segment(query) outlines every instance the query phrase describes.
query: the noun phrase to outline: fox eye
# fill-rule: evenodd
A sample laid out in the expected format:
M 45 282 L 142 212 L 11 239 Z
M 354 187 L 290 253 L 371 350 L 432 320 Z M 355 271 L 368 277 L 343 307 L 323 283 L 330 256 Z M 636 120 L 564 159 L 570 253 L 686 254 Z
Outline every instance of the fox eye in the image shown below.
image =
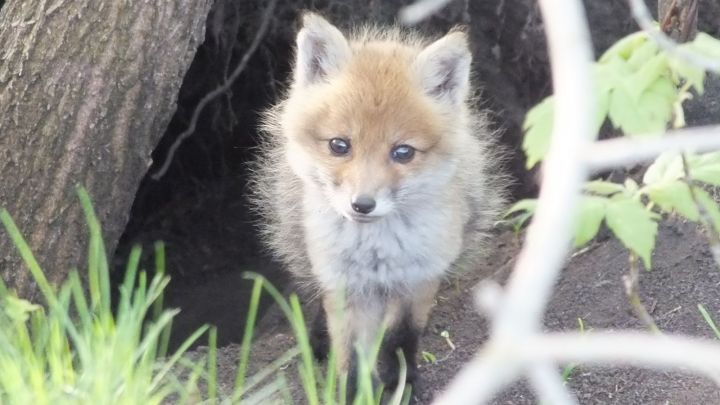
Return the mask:
M 394 147 L 391 151 L 391 157 L 395 162 L 402 163 L 407 163 L 413 159 L 415 153 L 415 149 L 408 145 L 401 145 Z
M 329 142 L 329 147 L 332 153 L 337 156 L 342 156 L 348 154 L 350 150 L 350 145 L 349 141 L 341 138 L 332 138 Z

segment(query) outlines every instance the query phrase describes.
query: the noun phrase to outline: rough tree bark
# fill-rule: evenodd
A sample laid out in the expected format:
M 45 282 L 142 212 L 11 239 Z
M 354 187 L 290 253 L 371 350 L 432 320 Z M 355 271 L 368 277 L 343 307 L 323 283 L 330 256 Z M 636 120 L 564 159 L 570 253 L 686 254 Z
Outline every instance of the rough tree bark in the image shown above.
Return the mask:
M 669 36 L 676 41 L 681 43 L 689 41 L 693 39 L 697 32 L 698 10 L 698 0 L 658 0 L 658 18 L 662 30 Z
M 86 250 L 86 231 L 75 191 L 76 184 L 88 189 L 104 228 L 104 236 L 109 252 L 113 249 L 126 223 L 135 192 L 151 161 L 150 154 L 171 118 L 182 79 L 204 37 L 204 25 L 212 0 L 139 1 L 89 0 L 20 0 L 7 2 L 0 12 L 0 179 L 0 207 L 7 208 L 23 232 L 51 280 L 57 284 L 72 266 L 81 266 Z M 23 296 L 32 297 L 35 289 L 4 231 L 0 231 L 0 275 Z

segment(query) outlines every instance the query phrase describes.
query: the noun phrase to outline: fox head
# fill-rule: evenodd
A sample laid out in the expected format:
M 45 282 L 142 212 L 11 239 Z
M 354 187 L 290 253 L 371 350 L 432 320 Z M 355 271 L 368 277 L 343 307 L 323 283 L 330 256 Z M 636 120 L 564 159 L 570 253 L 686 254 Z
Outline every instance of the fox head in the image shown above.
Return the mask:
M 431 43 L 395 29 L 387 30 L 368 28 L 349 38 L 320 16 L 308 12 L 303 18 L 303 27 L 298 33 L 293 83 L 288 97 L 275 114 L 287 144 L 287 158 L 292 169 L 308 187 L 315 187 L 337 212 L 352 221 L 371 222 L 395 212 L 406 212 L 445 192 L 456 169 L 456 156 L 463 147 L 463 139 L 468 136 L 467 102 L 471 59 L 466 33 L 456 30 Z

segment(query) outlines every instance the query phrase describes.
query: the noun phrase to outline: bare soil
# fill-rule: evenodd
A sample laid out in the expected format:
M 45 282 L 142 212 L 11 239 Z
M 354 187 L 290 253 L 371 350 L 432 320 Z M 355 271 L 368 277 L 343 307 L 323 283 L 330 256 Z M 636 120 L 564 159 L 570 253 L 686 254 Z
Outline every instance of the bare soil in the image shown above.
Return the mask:
M 696 305 L 703 304 L 711 314 L 720 318 L 720 273 L 709 252 L 705 237 L 696 225 L 672 218 L 661 225 L 652 270 L 642 273 L 640 283 L 642 299 L 664 333 L 677 333 L 714 339 L 713 332 L 700 315 Z M 475 285 L 481 280 L 488 279 L 503 283 L 509 275 L 521 244 L 521 237 L 510 231 L 498 233 L 483 265 L 459 278 L 448 280 L 441 289 L 427 329 L 421 339 L 420 350 L 434 354 L 438 362 L 428 363 L 419 358 L 421 383 L 416 394 L 417 404 L 430 403 L 434 395 L 441 390 L 482 345 L 488 335 L 488 324 L 479 314 L 473 301 Z M 550 331 L 578 331 L 578 319 L 583 320 L 586 330 L 623 329 L 643 329 L 641 325 L 631 312 L 623 288 L 622 277 L 628 270 L 628 252 L 614 239 L 606 236 L 574 254 L 562 272 L 544 320 L 545 328 Z M 567 382 L 582 404 L 701 404 L 720 403 L 720 390 L 709 381 L 699 377 L 675 372 L 659 372 L 627 367 L 617 368 L 580 365 L 574 369 Z M 261 331 L 252 349 L 251 374 L 261 369 L 294 345 L 295 340 L 280 312 L 271 309 L 260 325 Z M 220 387 L 229 390 L 235 375 L 235 366 L 239 347 L 234 344 L 220 349 Z M 534 404 L 538 402 L 523 383 L 519 382 L 501 394 L 493 403 L 499 404 Z M 302 403 L 302 394 L 294 364 L 285 369 L 295 403 Z M 439 334 L 446 330 L 455 349 Z

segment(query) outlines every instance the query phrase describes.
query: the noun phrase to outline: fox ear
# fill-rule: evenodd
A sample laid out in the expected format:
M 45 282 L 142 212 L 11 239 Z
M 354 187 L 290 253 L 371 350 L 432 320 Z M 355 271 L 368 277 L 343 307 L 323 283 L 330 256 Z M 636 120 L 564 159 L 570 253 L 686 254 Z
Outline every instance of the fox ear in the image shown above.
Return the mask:
M 468 46 L 467 35 L 461 31 L 453 31 L 428 46 L 420 52 L 414 63 L 419 74 L 422 85 L 427 94 L 441 102 L 453 105 L 458 105 L 466 99 L 469 89 L 469 79 L 472 56 Z
M 295 83 L 302 87 L 319 82 L 340 71 L 345 63 L 349 60 L 351 53 L 348 41 L 338 29 L 323 18 L 313 13 L 304 13 L 303 18 L 303 26 L 297 36 L 297 56 L 295 71 Z

